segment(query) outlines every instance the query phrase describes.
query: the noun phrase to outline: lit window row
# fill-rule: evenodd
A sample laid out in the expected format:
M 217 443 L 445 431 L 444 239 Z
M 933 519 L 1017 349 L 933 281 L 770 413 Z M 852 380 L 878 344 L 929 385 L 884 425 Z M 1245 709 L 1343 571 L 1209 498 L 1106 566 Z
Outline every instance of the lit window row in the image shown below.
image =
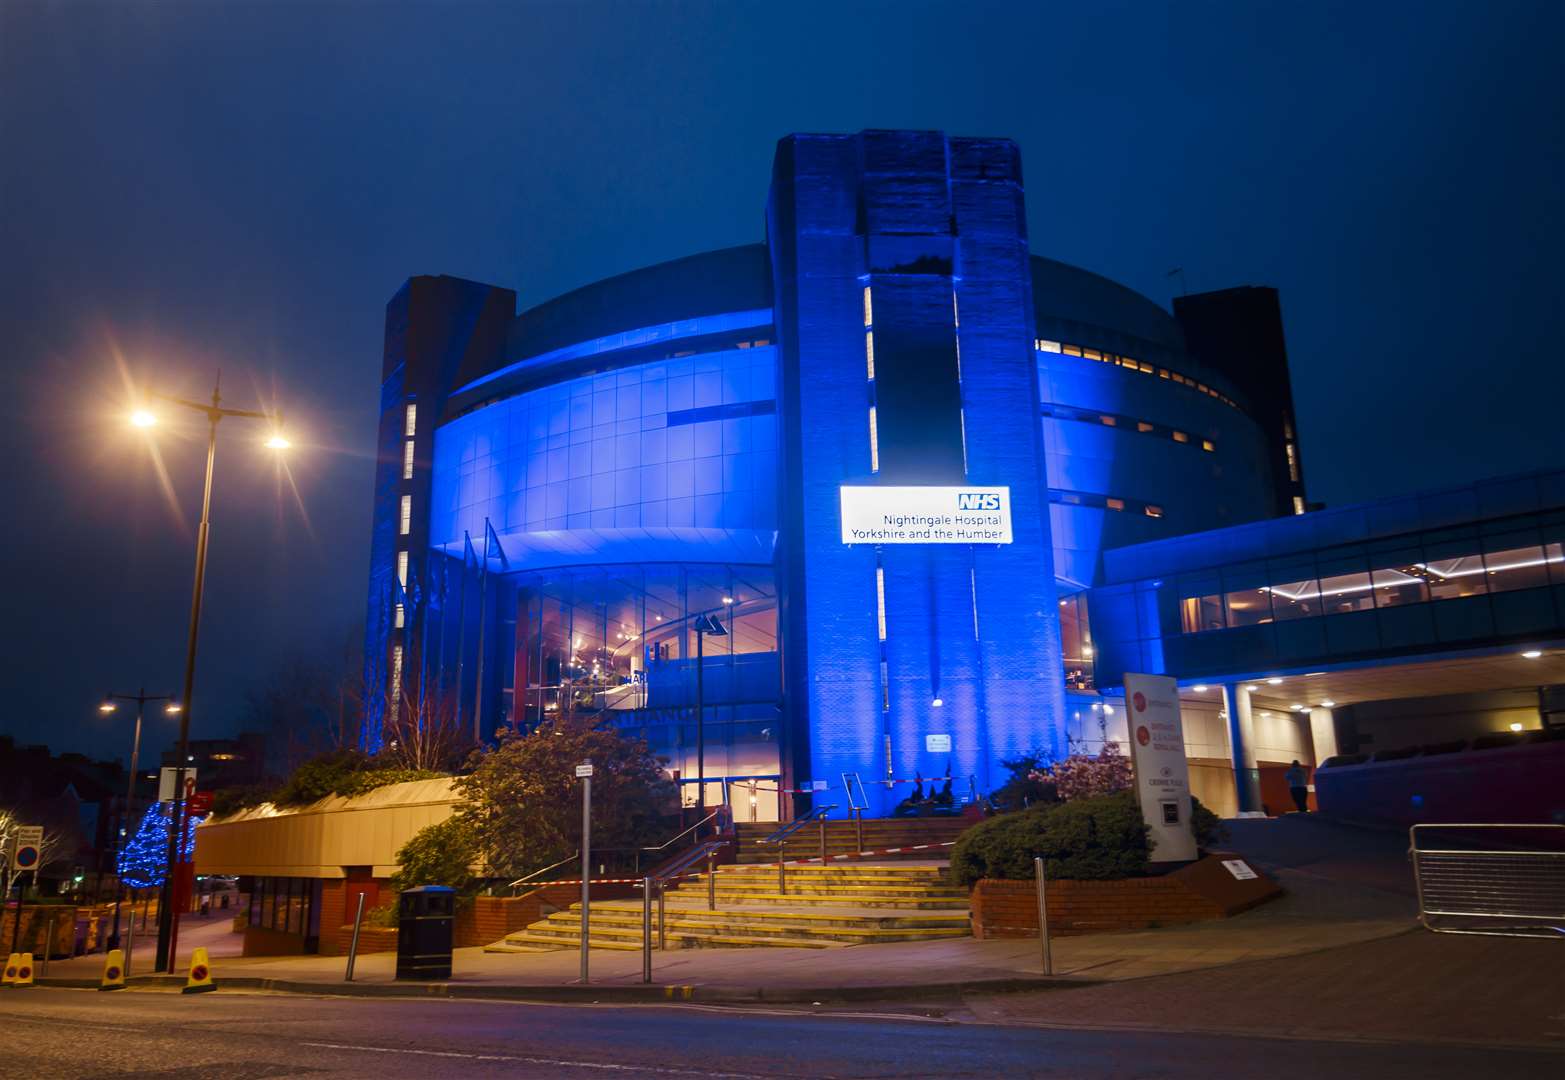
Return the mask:
M 773 344 L 769 338 L 736 341 L 700 349 L 689 349 L 670 351 L 664 354 L 664 359 L 680 359 L 714 352 L 725 351 L 731 349 L 744 349 L 765 347 Z
M 1541 587 L 1565 583 L 1565 552 L 1559 542 L 1517 547 L 1490 545 L 1496 549 L 1477 554 L 1478 543 L 1469 540 L 1469 555 L 1447 542 L 1421 546 L 1416 541 L 1379 555 L 1338 557 L 1328 552 L 1286 561 L 1269 570 L 1236 569 L 1183 576 L 1179 582 L 1181 631 L 1187 634 Z M 1516 543 L 1514 537 L 1498 543 Z
M 1214 398 L 1235 409 L 1241 408 L 1237 403 L 1217 389 L 1172 369 L 1153 365 L 1147 362 L 1079 345 L 1035 338 L 1036 351 L 1059 353 L 1108 363 L 1145 374 L 1152 375 L 1175 382 Z
M 1139 513 L 1149 517 L 1160 518 L 1164 516 L 1164 510 L 1160 505 L 1148 503 L 1143 501 L 1093 493 L 1049 488 L 1048 493 L 1050 502 L 1064 505 L 1089 507 L 1119 512 Z
M 1056 404 L 1045 404 L 1041 408 L 1043 415 L 1059 419 L 1093 423 L 1169 439 L 1181 444 L 1198 445 L 1206 452 L 1215 452 L 1214 440 L 1193 436 L 1186 432 L 1163 425 L 1118 414 L 1107 413 Z

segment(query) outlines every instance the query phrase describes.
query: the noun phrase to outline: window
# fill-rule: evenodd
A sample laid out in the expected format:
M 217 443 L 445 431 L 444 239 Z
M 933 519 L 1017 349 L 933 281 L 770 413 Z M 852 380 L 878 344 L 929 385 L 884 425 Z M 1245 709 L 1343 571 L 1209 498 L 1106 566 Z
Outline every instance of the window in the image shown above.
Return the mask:
M 878 472 L 879 465 L 878 460 L 878 438 L 876 416 L 876 410 L 874 406 L 869 406 L 868 417 L 871 463 L 872 472 Z
M 1125 508 L 1125 503 L 1123 499 L 1111 497 L 1106 497 L 1105 502 L 1106 508 L 1115 511 L 1123 511 Z
M 1292 496 L 1293 511 L 1295 515 L 1301 515 L 1305 513 L 1306 509 L 1303 497 L 1298 495 Z
M 396 570 L 396 574 L 399 584 L 406 588 L 408 577 L 408 568 L 409 552 L 400 550 L 397 554 Z
M 1209 439 L 1202 439 L 1201 444 L 1202 450 L 1208 452 L 1215 452 L 1215 445 L 1213 441 Z
M 1095 360 L 1103 360 L 1102 354 L 1096 350 L 1082 348 L 1079 353 L 1085 358 Z
M 1143 361 L 1138 363 L 1138 369 L 1141 373 L 1152 374 L 1154 371 L 1154 367 L 1149 363 Z
M 412 478 L 413 474 L 415 447 L 414 441 L 410 439 L 405 442 L 404 450 L 402 478 L 405 480 Z
M 406 535 L 410 533 L 412 509 L 412 496 L 405 494 L 401 496 L 400 505 L 399 535 Z
M 1117 419 L 1115 416 L 1106 414 L 1100 414 L 1099 419 L 1102 424 L 1106 426 L 1117 426 Z
M 1322 576 L 1319 581 L 1319 596 L 1324 613 L 1333 614 L 1372 609 L 1374 605 L 1372 578 L 1367 572 L 1352 572 L 1344 574 Z
M 1191 437 L 1186 433 L 1175 429 L 1172 433 L 1173 440 L 1180 443 L 1188 443 Z
M 1558 542 L 1544 546 L 1532 546 L 1493 551 L 1483 556 L 1490 592 L 1501 592 L 1549 585 L 1549 564 L 1559 564 L 1565 557 Z
M 405 606 L 401 603 L 395 604 L 394 615 L 394 628 L 400 629 L 404 627 L 405 623 Z
M 1285 446 L 1290 481 L 1297 484 L 1300 480 L 1300 473 L 1296 445 L 1289 441 Z
M 1459 555 L 1452 557 L 1432 557 L 1416 567 L 1428 583 L 1431 600 L 1453 599 L 1488 593 L 1487 573 L 1481 555 Z M 1432 547 L 1425 550 L 1440 552 L 1440 547 Z
M 1144 508 L 1144 512 L 1148 517 L 1159 518 L 1163 516 L 1163 509 L 1159 506 L 1151 504 L 1147 504 Z
M 866 360 L 867 366 L 867 377 L 869 381 L 874 381 L 876 377 L 875 372 L 874 341 L 872 332 L 866 332 L 865 337 Z
M 1276 621 L 1287 621 L 1321 615 L 1320 584 L 1314 577 L 1272 584 L 1268 590 L 1272 598 L 1273 616 Z
M 1071 345 L 1063 345 L 1061 351 L 1066 355 L 1082 357 L 1082 350 L 1079 346 Z
M 863 326 L 869 327 L 873 324 L 872 309 L 872 298 L 870 286 L 866 285 L 862 291 L 863 313 Z
M 1092 660 L 1092 646 L 1086 596 L 1082 592 L 1059 600 L 1059 622 L 1065 686 L 1072 689 L 1088 690 L 1094 688 L 1094 670 Z
M 400 643 L 393 645 L 392 653 L 391 675 L 389 687 L 393 698 L 400 697 L 402 685 L 403 663 L 404 649 Z
M 1039 351 L 1058 353 L 1062 352 L 1062 347 L 1059 342 L 1041 339 L 1036 342 Z
M 1390 607 L 1425 602 L 1430 599 L 1428 585 L 1412 562 L 1400 566 L 1377 569 L 1370 572 L 1377 607 Z
M 953 288 L 952 296 L 953 316 L 953 323 L 956 328 L 960 327 L 959 307 L 956 293 Z
M 1143 433 L 1148 433 L 1154 431 L 1154 425 L 1145 421 L 1137 421 L 1136 426 L 1136 431 Z
M 1183 633 L 1198 633 L 1203 631 L 1223 628 L 1225 624 L 1223 616 L 1223 603 L 1221 595 L 1204 595 L 1184 598 L 1181 602 L 1182 627 Z
M 1227 611 L 1226 625 L 1231 628 L 1253 626 L 1273 622 L 1271 593 L 1268 587 L 1266 565 L 1260 562 L 1252 562 L 1225 569 L 1222 575 L 1225 593 L 1224 598 Z
M 406 405 L 405 416 L 405 426 L 404 435 L 411 439 L 416 433 L 416 403 L 410 403 Z
M 887 637 L 884 577 L 884 571 L 882 567 L 876 566 L 876 590 L 878 639 L 884 643 Z

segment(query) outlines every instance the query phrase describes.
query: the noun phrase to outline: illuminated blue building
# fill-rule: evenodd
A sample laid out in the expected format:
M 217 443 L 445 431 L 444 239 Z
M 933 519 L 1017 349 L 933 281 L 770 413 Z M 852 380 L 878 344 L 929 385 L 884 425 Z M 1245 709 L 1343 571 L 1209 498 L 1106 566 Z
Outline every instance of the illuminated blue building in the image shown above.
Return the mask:
M 1113 584 L 1108 611 L 1136 603 L 1125 562 L 1104 562 L 1111 550 L 1306 511 L 1277 293 L 1251 287 L 1181 298 L 1174 313 L 1100 276 L 1031 254 L 1019 150 L 1008 140 L 955 138 L 928 131 L 785 137 L 776 154 L 763 243 L 706 253 L 619 275 L 517 313 L 511 290 L 447 277 L 412 277 L 388 304 L 368 613 L 367 684 L 376 689 L 363 745 L 374 750 L 402 724 L 448 719 L 487 739 L 504 726 L 534 727 L 566 714 L 604 715 L 647 738 L 688 783 L 696 774 L 697 694 L 702 704 L 708 803 L 749 801 L 759 819 L 791 815 L 806 790 L 843 805 L 843 774 L 859 774 L 877 813 L 911 790 L 874 781 L 953 776 L 958 793 L 998 787 L 1001 760 L 1034 750 L 1055 757 L 1083 735 L 1082 710 L 1113 711 L 1094 676 L 1090 589 Z M 843 543 L 839 491 L 861 487 L 1006 488 L 1011 543 Z M 1108 635 L 1145 670 L 1165 670 L 1137 636 L 1117 622 Z M 696 640 L 705 615 L 726 632 Z

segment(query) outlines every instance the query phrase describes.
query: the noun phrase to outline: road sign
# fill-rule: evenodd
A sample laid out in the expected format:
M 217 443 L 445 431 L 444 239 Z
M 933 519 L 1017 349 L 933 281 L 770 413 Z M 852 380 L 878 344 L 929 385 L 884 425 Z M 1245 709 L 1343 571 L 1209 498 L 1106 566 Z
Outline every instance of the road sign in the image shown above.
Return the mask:
M 173 802 L 178 767 L 166 767 L 161 767 L 159 782 L 158 802 Z M 187 800 L 195 793 L 196 779 L 196 769 L 192 766 L 186 766 L 185 771 L 185 799 Z
M 575 774 L 577 778 L 591 778 L 594 774 L 594 766 L 590 763 L 576 765 Z
M 214 792 L 208 792 L 193 792 L 187 800 L 187 812 L 194 816 L 205 816 L 213 810 Z
M 22 826 L 17 829 L 15 842 L 12 853 L 12 868 L 16 870 L 37 870 L 40 859 L 44 832 L 42 826 Z

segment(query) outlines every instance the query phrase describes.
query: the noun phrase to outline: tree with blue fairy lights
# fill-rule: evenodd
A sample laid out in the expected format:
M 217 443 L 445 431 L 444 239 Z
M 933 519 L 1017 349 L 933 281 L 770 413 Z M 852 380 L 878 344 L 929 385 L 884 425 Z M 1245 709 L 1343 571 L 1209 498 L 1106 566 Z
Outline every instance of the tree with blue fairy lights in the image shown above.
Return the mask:
M 147 809 L 134 835 L 121 852 L 117 864 L 119 875 L 124 885 L 136 889 L 160 887 L 167 876 L 167 851 L 172 805 L 167 802 L 157 802 Z M 181 857 L 186 862 L 192 860 L 195 843 L 195 829 L 204 818 L 192 815 L 188 819 Z

